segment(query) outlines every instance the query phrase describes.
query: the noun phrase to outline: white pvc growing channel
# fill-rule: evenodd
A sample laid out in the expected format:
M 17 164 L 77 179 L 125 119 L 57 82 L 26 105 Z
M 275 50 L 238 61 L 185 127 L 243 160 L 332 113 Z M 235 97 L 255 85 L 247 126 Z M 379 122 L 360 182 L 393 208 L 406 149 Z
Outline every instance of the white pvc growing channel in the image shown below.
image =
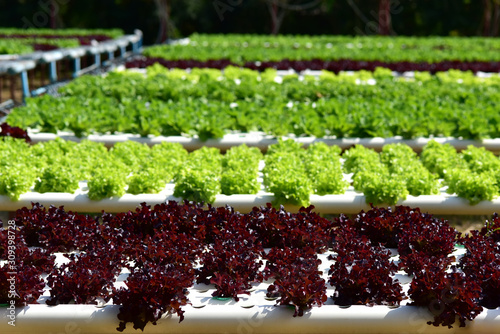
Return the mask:
M 81 212 L 99 212 L 103 210 L 110 213 L 132 211 L 142 203 L 153 205 L 163 203 L 170 200 L 175 201 L 183 201 L 173 195 L 175 186 L 173 182 L 167 184 L 164 189 L 157 194 L 141 194 L 135 195 L 127 193 L 120 197 L 105 198 L 99 201 L 91 200 L 88 196 L 87 181 L 81 181 L 75 193 L 60 193 L 52 192 L 42 193 L 34 192 L 34 186 L 31 191 L 21 195 L 17 202 L 4 195 L 0 195 L 0 211 L 14 211 L 23 207 L 31 208 L 31 203 L 39 203 L 47 207 L 51 205 L 58 206 L 64 206 L 65 210 Z M 433 214 L 454 215 L 490 215 L 495 212 L 500 212 L 500 198 L 496 198 L 491 201 L 483 201 L 475 205 L 470 205 L 468 200 L 446 192 L 447 186 L 440 188 L 440 194 L 434 195 L 407 196 L 406 200 L 400 200 L 396 205 L 401 205 L 420 208 L 422 212 L 429 212 Z M 349 186 L 344 194 L 334 195 L 310 195 L 310 204 L 315 206 L 315 211 L 324 214 L 355 214 L 363 210 L 368 211 L 370 207 L 363 193 L 355 191 L 353 187 Z M 229 206 L 242 213 L 250 212 L 254 206 L 261 207 L 274 201 L 274 193 L 267 192 L 263 184 L 262 173 L 257 179 L 261 184 L 261 190 L 256 194 L 217 195 L 212 205 L 216 207 Z M 286 204 L 284 206 L 287 211 L 295 212 L 299 210 L 298 206 Z M 344 179 L 350 182 L 351 174 L 344 174 Z M 260 169 L 263 169 L 263 161 L 261 161 Z
M 256 147 L 265 152 L 269 145 L 279 143 L 276 137 L 259 132 L 251 133 L 242 133 L 226 134 L 222 139 L 210 139 L 203 141 L 195 137 L 190 138 L 181 136 L 152 136 L 142 137 L 138 135 L 130 134 L 117 134 L 113 135 L 99 134 L 93 134 L 86 137 L 79 138 L 68 132 L 59 132 L 58 134 L 44 133 L 40 133 L 36 131 L 28 130 L 28 133 L 33 143 L 45 142 L 56 139 L 58 137 L 67 140 L 78 142 L 84 139 L 102 143 L 108 147 L 112 147 L 114 144 L 130 140 L 146 144 L 150 146 L 164 142 L 180 143 L 186 149 L 190 151 L 198 149 L 204 146 L 218 148 L 224 151 L 236 146 L 244 144 L 250 147 Z M 469 140 L 446 137 L 407 139 L 400 137 L 381 138 L 383 137 L 365 138 L 326 138 L 283 136 L 283 139 L 292 139 L 303 144 L 304 148 L 316 142 L 323 142 L 330 146 L 336 145 L 343 149 L 347 149 L 355 145 L 360 145 L 380 151 L 385 145 L 397 143 L 405 144 L 411 147 L 415 152 L 420 152 L 427 143 L 432 140 L 442 144 L 450 144 L 458 150 L 464 150 L 470 145 L 482 147 L 496 154 L 500 154 L 500 138 L 477 140 Z
M 86 194 L 87 190 L 79 189 L 74 194 L 64 193 L 42 193 L 31 192 L 20 195 L 20 201 L 12 201 L 6 196 L 0 196 L 0 211 L 14 211 L 23 207 L 31 208 L 31 203 L 39 203 L 47 207 L 51 205 L 62 206 L 67 210 L 82 212 L 98 212 L 102 210 L 112 213 L 133 210 L 143 202 L 152 205 L 163 203 L 168 200 L 174 200 L 181 201 L 181 199 L 173 196 L 173 191 L 163 191 L 158 194 L 142 194 L 136 195 L 126 194 L 121 197 L 105 199 L 98 201 L 91 201 Z M 456 215 L 490 215 L 495 212 L 500 212 L 500 199 L 495 199 L 491 201 L 483 201 L 476 205 L 470 205 L 467 200 L 453 195 L 441 194 L 443 195 L 434 195 L 408 196 L 406 200 L 400 201 L 396 204 L 420 208 L 422 212 L 429 212 L 433 214 Z M 323 196 L 315 195 L 310 195 L 310 204 L 315 206 L 315 211 L 326 214 L 335 214 L 340 213 L 351 214 L 370 209 L 363 194 L 351 192 L 341 195 L 327 195 Z M 274 201 L 274 196 L 269 193 L 260 193 L 256 195 L 217 195 L 213 206 L 218 207 L 228 205 L 243 213 L 251 211 L 254 206 L 263 206 Z M 285 209 L 293 212 L 298 210 L 298 206 L 284 205 Z

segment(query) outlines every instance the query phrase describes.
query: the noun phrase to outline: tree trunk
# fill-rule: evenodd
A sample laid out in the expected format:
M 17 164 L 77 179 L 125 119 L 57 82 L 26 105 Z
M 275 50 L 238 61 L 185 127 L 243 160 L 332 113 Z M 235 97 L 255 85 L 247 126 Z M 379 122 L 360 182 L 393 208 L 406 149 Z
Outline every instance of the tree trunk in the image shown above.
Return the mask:
M 490 36 L 491 28 L 492 7 L 491 0 L 483 0 L 484 7 L 483 16 L 483 36 Z
M 50 25 L 51 29 L 56 29 L 56 15 L 55 0 L 51 0 L 50 2 L 51 6 L 50 11 Z
M 494 2 L 493 17 L 493 21 L 492 25 L 491 36 L 495 36 L 496 38 L 499 34 L 500 24 L 500 0 L 495 0 Z
M 172 29 L 172 24 L 170 20 L 170 12 L 169 4 L 168 0 L 155 0 L 155 2 L 159 19 L 159 26 L 157 38 L 156 42 L 157 44 L 162 43 L 169 39 L 171 34 L 170 33 Z
M 391 16 L 390 9 L 391 5 L 390 0 L 380 0 L 379 3 L 379 11 L 378 15 L 379 23 L 379 34 L 382 35 L 390 35 L 391 31 Z
M 500 0 L 483 0 L 483 17 L 481 30 L 483 36 L 498 36 L 500 31 Z
M 277 4 L 275 0 L 272 0 L 267 2 L 269 11 L 271 16 L 271 33 L 272 35 L 276 35 L 278 34 L 282 24 L 286 11 L 286 10 L 282 8 Z

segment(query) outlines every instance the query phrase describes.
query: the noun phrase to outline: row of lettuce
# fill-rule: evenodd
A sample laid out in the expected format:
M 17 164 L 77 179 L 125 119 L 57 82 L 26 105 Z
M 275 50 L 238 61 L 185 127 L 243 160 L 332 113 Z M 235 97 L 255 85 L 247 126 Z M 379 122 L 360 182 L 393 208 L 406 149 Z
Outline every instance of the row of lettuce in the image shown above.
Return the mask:
M 6 118 L 11 125 L 47 132 L 68 131 L 80 136 L 96 133 L 131 133 L 143 135 L 196 136 L 203 140 L 223 137 L 226 133 L 259 131 L 275 136 L 291 135 L 323 137 L 327 136 L 346 137 L 384 137 L 401 136 L 405 138 L 428 137 L 451 137 L 469 139 L 500 138 L 500 116 L 498 109 L 500 98 L 500 76 L 478 77 L 469 72 L 452 71 L 439 73 L 434 76 L 426 72 L 418 72 L 412 77 L 396 77 L 387 69 L 378 68 L 375 72 L 335 73 L 324 71 L 318 76 L 292 74 L 280 77 L 276 70 L 256 71 L 229 66 L 223 71 L 213 69 L 169 70 L 158 65 L 147 68 L 147 75 L 133 71 L 112 72 L 105 76 L 86 76 L 78 78 L 59 90 L 61 97 L 45 96 L 27 99 L 26 105 L 15 109 Z
M 45 51 L 60 48 L 76 47 L 80 45 L 89 45 L 93 39 L 98 42 L 116 38 L 123 35 L 123 31 L 119 29 L 63 29 L 59 30 L 47 29 L 28 29 L 6 28 L 0 28 L 0 54 L 26 54 L 35 51 Z
M 452 37 L 364 36 L 283 36 L 245 35 L 214 35 L 192 34 L 186 42 L 166 45 L 155 45 L 144 50 L 144 55 L 171 60 L 185 60 L 189 59 L 203 61 L 219 59 L 227 59 L 234 63 L 242 65 L 247 62 L 264 61 L 299 60 L 303 61 L 316 59 L 332 61 L 342 59 L 366 61 L 409 62 L 417 63 L 421 62 L 432 63 L 444 61 L 473 61 L 496 62 L 500 61 L 500 43 L 498 39 L 475 37 Z
M 380 67 L 389 69 L 398 73 L 403 73 L 416 71 L 423 72 L 428 72 L 433 74 L 450 70 L 469 71 L 476 73 L 496 73 L 500 72 L 500 62 L 492 61 L 442 61 L 437 63 L 417 62 L 419 63 L 405 61 L 399 62 L 390 62 L 378 60 L 370 61 L 339 59 L 341 60 L 323 60 L 319 59 L 309 60 L 292 60 L 286 59 L 278 61 L 263 61 L 247 62 L 241 65 L 226 59 L 210 60 L 169 60 L 157 57 L 148 57 L 142 56 L 128 59 L 125 63 L 125 68 L 145 68 L 158 64 L 166 68 L 172 69 L 176 68 L 181 69 L 206 68 L 223 69 L 230 66 L 239 66 L 253 70 L 264 71 L 267 69 L 274 69 L 301 72 L 311 70 L 325 70 L 336 73 L 344 71 L 359 71 L 364 70 L 373 72 Z
M 10 38 L 8 39 L 0 39 L 0 54 L 5 54 L 14 55 L 25 54 L 30 53 L 36 51 L 45 51 L 53 49 L 61 48 L 65 48 L 76 47 L 80 45 L 77 39 L 58 39 L 36 38 L 25 38 L 21 39 L 17 38 Z
M 49 305 L 68 304 L 96 304 L 101 300 L 120 306 L 116 322 L 118 331 L 123 331 L 131 322 L 134 329 L 143 329 L 150 323 L 154 326 L 165 314 L 178 316 L 179 322 L 184 320 L 184 307 L 190 303 L 190 291 L 205 289 L 214 297 L 238 300 L 245 294 L 255 295 L 255 286 L 265 281 L 268 285 L 265 297 L 290 308 L 290 316 L 302 316 L 312 308 L 322 306 L 331 298 L 336 305 L 385 305 L 398 307 L 405 298 L 407 307 L 420 307 L 430 311 L 422 319 L 435 326 L 464 327 L 485 309 L 497 309 L 500 305 L 499 290 L 500 265 L 499 261 L 500 220 L 497 214 L 486 221 L 483 228 L 462 236 L 444 220 L 408 207 L 397 206 L 394 210 L 376 207 L 350 218 L 342 215 L 331 221 L 306 208 L 297 213 L 272 208 L 270 204 L 243 215 L 227 206 L 207 209 L 196 203 L 169 201 L 152 207 L 144 203 L 134 211 L 94 216 L 80 214 L 52 206 L 48 209 L 38 204 L 18 210 L 6 228 L 0 228 L 0 303 L 28 306 L 38 301 L 47 285 L 50 295 L 44 302 Z M 16 298 L 12 298 L 12 267 L 16 272 Z M 56 263 L 55 252 L 65 252 L 65 263 Z M 11 260 L 12 231 L 15 231 L 15 260 Z M 467 249 L 463 256 L 455 257 L 456 244 Z M 114 285 L 119 275 L 124 279 L 124 285 L 119 287 Z M 388 248 L 397 248 L 399 257 L 393 258 Z M 401 278 L 408 279 L 408 289 L 403 289 Z M 393 276 L 398 270 L 404 271 L 407 275 Z M 344 312 L 338 308 L 329 308 L 329 312 Z M 121 276 L 122 269 L 126 269 L 130 274 Z M 186 313 L 187 320 L 194 315 Z
M 121 36 L 125 33 L 120 29 L 89 29 L 69 28 L 61 29 L 27 28 L 28 29 L 20 28 L 16 28 L 0 27 L 0 38 L 22 38 L 26 37 L 30 38 L 34 37 L 51 38 L 77 38 L 92 37 L 97 39 L 102 38 L 116 38 Z
M 355 61 L 370 61 L 426 63 L 436 63 L 446 61 L 475 62 L 499 62 L 500 43 L 496 39 L 476 37 L 414 37 L 402 36 L 398 37 L 368 36 L 298 36 L 216 35 L 195 34 L 190 36 L 188 42 L 152 46 L 143 51 L 146 56 L 170 60 L 195 60 L 199 61 L 220 60 L 228 60 L 235 64 L 242 65 L 248 62 L 259 62 L 290 60 L 304 61 L 315 60 L 335 61 L 345 59 Z M 0 39 L 73 39 L 87 45 L 92 39 L 100 41 L 121 36 L 124 32 L 119 29 L 63 29 L 59 30 L 45 29 L 28 29 L 0 28 Z
M 361 145 L 342 152 L 340 148 L 317 142 L 304 149 L 301 144 L 291 140 L 282 140 L 271 146 L 264 156 L 257 148 L 250 148 L 245 145 L 233 147 L 223 154 L 216 148 L 204 147 L 189 153 L 179 144 L 165 142 L 152 147 L 132 141 L 117 144 L 109 150 L 102 144 L 86 140 L 79 143 L 59 139 L 52 141 L 31 145 L 20 139 L 6 138 L 0 144 L 1 169 L 0 176 L 0 194 L 9 196 L 13 200 L 17 200 L 21 194 L 31 191 L 40 192 L 73 193 L 81 187 L 80 181 L 87 181 L 88 197 L 93 200 L 122 196 L 126 193 L 135 194 L 166 192 L 167 183 L 173 183 L 173 195 L 178 198 L 213 203 L 218 195 L 253 194 L 263 191 L 274 194 L 275 204 L 288 204 L 307 206 L 310 202 L 310 195 L 344 194 L 349 185 L 365 195 L 367 203 L 380 204 L 394 204 L 410 195 L 414 196 L 440 194 L 441 188 L 446 187 L 448 193 L 457 195 L 468 200 L 472 204 L 491 200 L 500 194 L 500 159 L 485 149 L 471 146 L 459 153 L 448 144 L 442 145 L 432 140 L 419 156 L 408 146 L 401 144 L 386 145 L 380 154 Z

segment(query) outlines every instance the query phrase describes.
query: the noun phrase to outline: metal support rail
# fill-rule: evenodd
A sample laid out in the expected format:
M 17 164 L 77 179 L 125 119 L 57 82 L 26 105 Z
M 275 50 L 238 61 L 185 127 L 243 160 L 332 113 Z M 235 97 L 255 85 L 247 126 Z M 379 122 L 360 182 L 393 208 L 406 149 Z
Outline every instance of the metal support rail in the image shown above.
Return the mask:
M 30 96 L 28 76 L 27 71 L 32 69 L 36 67 L 36 62 L 32 60 L 9 60 L 0 62 L 0 77 L 6 78 L 9 77 L 10 83 L 11 98 L 14 102 L 16 99 L 15 93 L 16 87 L 16 77 L 19 76 L 21 80 L 22 101 L 23 99 L 23 102 L 25 98 Z M 0 86 L 0 90 L 2 90 L 2 86 Z
M 132 54 L 140 53 L 142 49 L 143 34 L 140 30 L 136 30 L 133 35 L 128 35 L 94 45 L 72 48 L 58 49 L 53 51 L 43 52 L 34 52 L 30 54 L 5 57 L 0 58 L 0 104 L 2 101 L 2 93 L 3 83 L 7 77 L 10 77 L 11 98 L 15 103 L 15 78 L 12 76 L 19 76 L 21 80 L 22 101 L 24 102 L 25 98 L 45 92 L 45 90 L 34 89 L 30 92 L 30 87 L 28 71 L 38 67 L 43 67 L 48 64 L 48 74 L 50 83 L 55 83 L 62 79 L 58 73 L 64 61 L 68 62 L 72 65 L 71 73 L 71 77 L 74 78 L 108 64 L 115 59 L 115 53 L 119 51 L 119 58 L 121 59 Z M 81 59 L 86 56 L 91 57 L 94 61 L 88 68 L 81 69 Z M 102 60 L 102 56 L 108 57 L 104 63 Z M 127 47 L 130 47 L 131 51 L 126 51 Z

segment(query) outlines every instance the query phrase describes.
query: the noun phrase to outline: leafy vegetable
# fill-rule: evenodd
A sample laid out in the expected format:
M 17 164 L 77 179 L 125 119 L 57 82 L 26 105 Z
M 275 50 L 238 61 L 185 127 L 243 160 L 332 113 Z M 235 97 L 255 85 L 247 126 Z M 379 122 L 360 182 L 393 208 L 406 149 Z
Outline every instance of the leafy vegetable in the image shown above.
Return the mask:
M 53 192 L 74 193 L 79 187 L 78 180 L 79 180 L 75 172 L 71 168 L 58 166 L 47 166 L 41 175 L 40 179 L 35 182 L 34 190 L 41 193 L 49 192 Z
M 267 297 L 278 297 L 277 304 L 282 305 L 289 305 L 295 307 L 294 317 L 299 316 L 303 316 L 304 311 L 311 309 L 314 305 L 319 306 L 323 305 L 327 300 L 325 280 L 321 276 L 321 271 L 318 270 L 318 266 L 321 262 L 312 249 L 288 248 L 281 249 L 277 248 L 273 248 L 266 256 L 268 260 L 265 271 L 268 277 L 271 276 L 275 278 L 274 283 L 269 286 L 267 292 Z
M 259 259 L 263 251 L 260 244 L 257 240 L 256 235 L 246 229 L 241 215 L 237 214 L 232 214 L 224 225 L 220 230 L 215 232 L 213 243 L 209 244 L 207 250 L 201 255 L 201 267 L 197 273 L 197 282 L 211 283 L 215 285 L 216 290 L 212 295 L 215 297 L 230 297 L 237 301 L 239 300 L 238 294 L 249 294 L 249 290 L 252 282 L 262 282 L 262 274 L 259 269 L 264 263 Z
M 109 256 L 87 254 L 82 254 L 78 255 L 72 254 L 66 257 L 70 258 L 70 262 L 54 269 L 52 273 L 48 276 L 47 281 L 50 288 L 51 297 L 46 301 L 47 305 L 67 304 L 74 301 L 77 304 L 97 304 L 97 298 L 101 298 L 106 302 L 111 298 L 110 292 L 116 277 L 120 269 L 116 262 L 112 261 Z
M 8 115 L 7 120 L 11 126 L 37 129 L 43 132 L 69 131 L 81 136 L 93 133 L 134 133 L 143 136 L 153 135 L 197 137 L 203 140 L 222 137 L 227 133 L 258 131 L 277 137 L 286 135 L 347 138 L 352 137 L 386 137 L 401 136 L 405 138 L 431 137 L 452 137 L 468 139 L 496 138 L 500 136 L 500 120 L 496 106 L 499 96 L 500 77 L 496 74 L 486 78 L 464 73 L 451 72 L 436 76 L 417 72 L 413 78 L 389 76 L 381 70 L 337 74 L 325 71 L 317 77 L 295 75 L 277 79 L 275 69 L 261 72 L 231 68 L 227 70 L 197 69 L 190 72 L 155 68 L 145 75 L 135 72 L 112 72 L 105 76 L 82 76 L 60 89 L 61 97 L 47 95 L 27 99 L 26 105 L 16 108 Z
M 121 170 L 114 170 L 108 167 L 102 167 L 94 171 L 94 174 L 88 182 L 88 197 L 92 200 L 101 200 L 105 198 L 116 197 L 121 197 L 125 192 L 126 180 L 126 173 Z
M 402 292 L 402 288 L 398 281 L 391 277 L 397 270 L 397 266 L 390 261 L 390 252 L 377 245 L 372 245 L 366 236 L 357 237 L 348 229 L 339 231 L 336 237 L 336 242 L 333 248 L 338 255 L 334 258 L 335 262 L 330 268 L 328 273 L 330 275 L 329 283 L 335 287 L 335 292 L 332 297 L 337 305 L 399 305 L 403 297 Z
M 450 329 L 458 317 L 459 327 L 465 327 L 467 320 L 471 321 L 482 311 L 482 307 L 477 304 L 477 300 L 480 294 L 480 288 L 478 283 L 453 268 L 451 272 L 446 272 L 443 267 L 431 264 L 422 271 L 417 273 L 411 283 L 409 291 L 409 296 L 413 300 L 412 305 L 427 307 L 434 315 L 434 321 L 429 321 L 428 324 L 448 326 Z
M 447 37 L 425 37 L 393 36 L 389 37 L 379 36 L 284 36 L 274 37 L 271 41 L 268 36 L 230 34 L 232 35 L 192 34 L 187 44 L 163 45 L 153 46 L 145 49 L 144 54 L 151 57 L 159 57 L 170 60 L 196 60 L 200 61 L 217 60 L 227 60 L 240 65 L 250 62 L 260 61 L 264 63 L 271 61 L 289 60 L 311 61 L 325 60 L 329 61 L 338 60 L 351 61 L 356 60 L 365 61 L 392 62 L 435 63 L 446 61 L 466 61 L 475 60 L 487 61 L 500 60 L 495 51 L 500 47 L 498 41 L 477 37 L 473 38 Z
M 164 313 L 176 313 L 182 322 L 184 312 L 180 307 L 187 304 L 187 287 L 191 286 L 193 281 L 193 271 L 191 267 L 187 265 L 177 264 L 165 265 L 163 266 L 151 264 L 143 268 L 139 268 L 135 270 L 130 274 L 125 282 L 127 289 L 121 288 L 113 293 L 113 301 L 121 305 L 118 317 L 120 323 L 116 330 L 121 332 L 125 330 L 127 322 L 133 322 L 133 329 L 139 329 L 143 330 L 149 321 L 154 325 Z
M 115 304 L 120 305 L 118 330 L 123 332 L 130 321 L 135 329 L 144 329 L 148 323 L 155 324 L 165 314 L 176 314 L 182 322 L 184 315 L 183 307 L 189 303 L 187 292 L 194 282 L 210 282 L 217 286 L 214 296 L 238 298 L 239 293 L 248 293 L 252 282 L 259 282 L 263 279 L 274 279 L 267 291 L 267 297 L 277 298 L 277 304 L 291 306 L 295 309 L 294 316 L 301 316 L 312 307 L 323 305 L 327 299 L 325 282 L 318 267 L 321 263 L 317 255 L 329 249 L 335 251 L 328 258 L 334 261 L 330 267 L 328 282 L 335 287 L 334 302 L 339 305 L 398 305 L 404 297 L 399 283 L 392 276 L 398 268 L 386 247 L 398 244 L 400 267 L 413 273 L 408 294 L 409 304 L 427 308 L 435 318 L 427 323 L 451 327 L 458 323 L 462 328 L 482 311 L 482 307 L 498 308 L 498 241 L 500 237 L 500 223 L 497 214 L 485 223 L 484 228 L 457 239 L 466 249 L 466 254 L 459 260 L 458 267 L 449 264 L 454 260 L 451 256 L 458 233 L 445 222 L 415 208 L 397 206 L 393 209 L 374 207 L 366 212 L 361 212 L 351 220 L 342 214 L 334 223 L 312 212 L 312 207 L 293 213 L 271 207 L 255 208 L 248 214 L 241 214 L 228 207 L 204 208 L 198 203 L 168 201 L 151 207 L 144 203 L 134 211 L 91 217 L 53 207 L 47 209 L 38 204 L 17 211 L 15 216 L 17 269 L 16 291 L 20 296 L 15 303 L 19 306 L 35 303 L 43 291 L 42 273 L 48 273 L 48 282 L 51 289 L 48 305 L 73 301 L 92 303 L 112 297 Z M 6 262 L 0 270 L 0 302 L 8 302 L 10 262 Z M 10 237 L 9 230 L 0 229 L 0 260 L 8 259 Z M 57 267 L 50 253 L 56 251 L 73 252 L 68 263 Z M 131 271 L 123 287 L 109 289 L 122 268 Z M 271 247 L 270 251 L 264 252 L 262 247 Z M 264 258 L 267 264 L 261 269 Z
M 174 190 L 174 196 L 199 202 L 207 202 L 211 203 L 215 201 L 215 196 L 221 192 L 220 185 L 221 162 L 222 158 L 218 149 L 204 147 L 191 153 L 185 163 L 184 168 L 180 170 L 176 177 L 176 182 Z
M 448 171 L 445 175 L 446 184 L 449 186 L 448 193 L 455 193 L 459 196 L 468 199 L 472 206 L 480 201 L 491 200 L 499 194 L 499 176 L 500 160 L 491 153 L 482 148 L 470 146 L 459 155 L 460 160 L 458 165 Z
M 260 184 L 257 179 L 259 170 L 259 164 L 263 157 L 263 156 L 259 149 L 254 147 L 250 148 L 245 145 L 236 146 L 227 151 L 222 160 L 221 189 L 221 193 L 226 195 L 237 194 L 256 194 L 260 189 Z

